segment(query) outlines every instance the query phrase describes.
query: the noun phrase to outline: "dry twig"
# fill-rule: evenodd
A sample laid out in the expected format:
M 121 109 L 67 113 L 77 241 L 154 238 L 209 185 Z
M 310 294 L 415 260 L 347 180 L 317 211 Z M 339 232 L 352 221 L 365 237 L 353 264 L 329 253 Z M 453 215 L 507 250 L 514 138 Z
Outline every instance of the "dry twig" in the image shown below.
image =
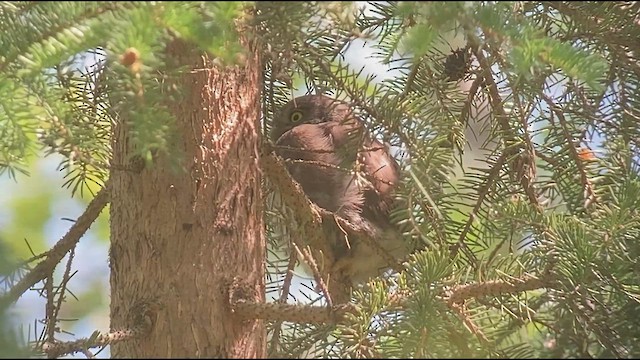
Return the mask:
M 43 280 L 52 273 L 53 270 L 68 252 L 74 247 L 89 228 L 109 201 L 110 195 L 110 186 L 108 181 L 105 185 L 91 201 L 84 212 L 71 227 L 67 233 L 46 253 L 45 259 L 40 262 L 19 281 L 5 294 L 0 297 L 0 313 L 14 302 L 26 291 L 37 283 Z

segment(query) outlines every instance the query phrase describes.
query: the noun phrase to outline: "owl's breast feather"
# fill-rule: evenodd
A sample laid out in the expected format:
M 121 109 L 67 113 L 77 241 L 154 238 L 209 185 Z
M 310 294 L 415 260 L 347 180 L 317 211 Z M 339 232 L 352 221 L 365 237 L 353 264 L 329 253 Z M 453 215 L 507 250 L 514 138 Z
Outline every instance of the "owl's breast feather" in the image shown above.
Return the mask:
M 284 133 L 277 141 L 276 154 L 287 160 L 286 165 L 290 174 L 302 187 L 308 198 L 317 205 L 329 211 L 339 213 L 359 211 L 362 201 L 362 197 L 357 190 L 349 186 L 352 182 L 352 176 L 348 167 L 344 167 L 342 159 L 336 150 L 332 133 L 333 126 L 328 123 L 301 124 Z

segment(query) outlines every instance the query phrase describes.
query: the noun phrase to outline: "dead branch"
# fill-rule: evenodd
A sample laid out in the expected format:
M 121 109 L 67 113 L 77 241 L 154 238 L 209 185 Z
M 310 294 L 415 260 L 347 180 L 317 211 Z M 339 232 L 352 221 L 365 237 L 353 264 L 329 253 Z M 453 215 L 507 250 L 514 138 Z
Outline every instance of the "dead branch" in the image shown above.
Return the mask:
M 331 306 L 319 306 L 296 304 L 266 303 L 258 303 L 245 300 L 245 299 L 232 296 L 235 300 L 232 301 L 231 306 L 233 312 L 245 319 L 264 319 L 274 321 L 285 322 L 320 324 L 335 324 L 342 323 L 345 319 L 346 315 L 355 311 L 355 305 L 349 303 Z
M 298 256 L 304 259 L 304 260 L 311 269 L 315 279 L 327 302 L 330 306 L 333 305 L 332 298 L 327 286 L 314 259 L 310 248 L 307 246 L 301 250 L 298 245 L 294 242 L 292 245 L 294 248 L 297 255 Z
M 299 323 L 324 324 L 336 324 L 341 323 L 345 320 L 345 316 L 354 311 L 355 305 L 349 304 L 342 304 L 329 307 L 324 307 L 308 305 L 292 304 L 266 303 L 254 303 L 241 300 L 233 304 L 234 311 L 246 319 L 264 319 L 281 322 L 285 321 Z
M 228 290 L 228 304 L 232 313 L 243 319 L 263 319 L 280 322 L 286 321 L 297 323 L 328 324 L 336 324 L 344 321 L 347 314 L 356 310 L 356 306 L 350 303 L 331 306 L 318 306 L 298 304 L 284 304 L 276 302 L 272 303 L 258 303 L 250 299 L 255 299 L 255 288 L 236 276 L 229 285 Z
M 449 306 L 459 317 L 463 322 L 469 331 L 473 334 L 484 343 L 489 343 L 489 339 L 487 337 L 469 316 L 467 315 L 465 307 L 463 304 L 458 304 L 454 303 Z
M 44 286 L 44 290 L 46 294 L 45 318 L 46 322 L 46 337 L 47 341 L 53 341 L 55 333 L 56 323 L 56 314 L 54 306 L 54 298 L 55 296 L 53 282 L 53 270 L 46 278 Z
M 493 280 L 477 283 L 454 286 L 445 293 L 449 294 L 446 297 L 448 305 L 458 304 L 462 303 L 471 298 L 487 296 L 498 296 L 506 294 L 513 294 L 526 291 L 534 290 L 550 286 L 550 280 L 543 278 L 531 278 L 518 278 L 510 280 Z
M 109 181 L 105 185 L 91 201 L 84 212 L 71 227 L 67 233 L 47 252 L 45 259 L 40 262 L 19 281 L 5 294 L 0 297 L 0 313 L 4 310 L 19 298 L 26 291 L 40 281 L 44 280 L 53 270 L 68 252 L 74 247 L 89 228 L 109 201 L 110 195 L 110 190 Z
M 297 261 L 297 251 L 295 252 L 292 251 L 290 254 L 287 269 L 280 296 L 277 302 L 283 304 L 287 301 L 289 294 L 294 272 L 294 268 Z M 271 337 L 271 343 L 270 347 L 273 349 L 278 349 L 280 342 L 280 335 L 282 322 L 276 322 L 274 326 L 274 331 Z
M 154 326 L 158 311 L 161 307 L 159 303 L 155 301 L 140 301 L 134 306 L 129 311 L 132 327 L 111 331 L 105 334 L 96 331 L 88 338 L 84 338 L 73 341 L 60 342 L 56 341 L 47 341 L 42 344 L 40 350 L 50 358 L 56 358 L 65 355 L 81 352 L 86 355 L 91 354 L 87 351 L 92 348 L 103 347 L 118 342 L 125 341 L 146 336 Z
M 245 300 L 252 297 L 242 293 L 248 289 L 236 281 L 229 290 L 229 300 L 232 311 L 244 319 L 263 319 L 280 322 L 285 321 L 300 323 L 327 324 L 339 324 L 347 320 L 346 316 L 355 312 L 358 306 L 350 303 L 324 307 L 308 305 L 273 303 L 258 303 Z M 550 287 L 553 285 L 551 278 L 538 278 L 529 277 L 507 280 L 491 280 L 477 283 L 458 285 L 443 290 L 442 299 L 450 309 L 458 315 L 475 335 L 482 339 L 486 340 L 486 336 L 480 332 L 464 311 L 464 304 L 466 300 L 488 296 L 499 296 Z M 401 290 L 389 296 L 389 305 L 386 309 L 402 308 L 412 294 L 406 290 Z
M 536 170 L 534 158 L 535 154 L 530 136 L 527 132 L 520 138 L 516 135 L 516 130 L 512 128 L 509 122 L 509 116 L 503 105 L 504 101 L 501 96 L 491 68 L 492 65 L 483 53 L 480 39 L 474 34 L 473 30 L 469 25 L 465 25 L 464 27 L 468 36 L 468 41 L 477 59 L 482 72 L 482 76 L 488 90 L 489 102 L 501 131 L 501 137 L 504 142 L 504 148 L 503 152 L 508 160 L 509 165 L 513 174 L 517 174 L 518 180 L 533 207 L 540 213 L 543 209 L 536 195 L 537 192 L 533 182 L 536 175 Z M 485 36 L 491 37 L 490 32 L 484 31 Z
M 545 101 L 548 104 L 549 108 L 558 119 L 562 129 L 562 133 L 568 145 L 569 153 L 577 167 L 583 189 L 584 199 L 584 207 L 587 211 L 591 204 L 598 201 L 593 185 L 588 176 L 587 170 L 583 160 L 576 146 L 576 142 L 570 132 L 568 123 L 564 115 L 564 111 L 551 98 L 545 94 L 541 94 L 541 99 Z
M 49 358 L 57 358 L 64 355 L 88 351 L 89 348 L 103 347 L 116 342 L 129 340 L 140 336 L 140 333 L 134 329 L 126 329 L 124 330 L 113 331 L 106 334 L 100 334 L 99 332 L 95 332 L 91 337 L 79 339 L 74 341 L 60 342 L 45 342 L 42 346 L 42 351 L 47 354 Z

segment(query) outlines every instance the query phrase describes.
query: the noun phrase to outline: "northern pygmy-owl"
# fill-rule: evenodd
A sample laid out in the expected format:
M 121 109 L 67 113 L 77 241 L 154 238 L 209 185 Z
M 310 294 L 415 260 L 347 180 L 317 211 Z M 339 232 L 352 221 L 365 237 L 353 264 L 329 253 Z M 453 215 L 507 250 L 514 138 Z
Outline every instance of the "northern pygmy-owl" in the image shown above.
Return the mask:
M 317 205 L 346 219 L 356 226 L 373 229 L 376 235 L 373 241 L 380 245 L 375 250 L 365 241 L 360 241 L 335 224 L 324 226 L 327 240 L 332 242 L 331 247 L 342 278 L 351 285 L 363 282 L 391 266 L 379 254 L 381 247 L 395 260 L 410 253 L 400 234 L 390 221 L 389 215 L 394 202 L 394 191 L 398 185 L 400 174 L 398 164 L 384 145 L 372 137 L 347 103 L 322 95 L 308 95 L 298 97 L 286 104 L 275 118 L 270 135 L 276 146 L 276 153 L 287 160 L 286 166 L 293 178 L 298 182 L 309 199 Z

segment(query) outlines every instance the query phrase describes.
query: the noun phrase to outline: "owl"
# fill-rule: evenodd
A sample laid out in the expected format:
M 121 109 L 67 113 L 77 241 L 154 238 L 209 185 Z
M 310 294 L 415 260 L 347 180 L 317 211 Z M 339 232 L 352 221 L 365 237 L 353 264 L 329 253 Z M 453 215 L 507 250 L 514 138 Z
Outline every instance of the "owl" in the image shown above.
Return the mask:
M 322 225 L 336 261 L 331 271 L 335 280 L 352 287 L 380 274 L 391 266 L 388 262 L 389 258 L 398 259 L 407 255 L 410 250 L 403 240 L 401 234 L 390 221 L 390 212 L 394 205 L 394 194 L 400 180 L 400 167 L 385 146 L 371 135 L 348 103 L 323 95 L 306 95 L 294 99 L 285 105 L 274 118 L 270 136 L 275 145 L 276 153 L 285 160 L 287 169 L 294 180 L 299 183 L 307 197 L 318 206 L 347 220 L 357 228 L 366 228 L 373 232 L 373 239 L 364 241 L 335 223 Z M 390 256 L 380 256 L 381 249 Z

